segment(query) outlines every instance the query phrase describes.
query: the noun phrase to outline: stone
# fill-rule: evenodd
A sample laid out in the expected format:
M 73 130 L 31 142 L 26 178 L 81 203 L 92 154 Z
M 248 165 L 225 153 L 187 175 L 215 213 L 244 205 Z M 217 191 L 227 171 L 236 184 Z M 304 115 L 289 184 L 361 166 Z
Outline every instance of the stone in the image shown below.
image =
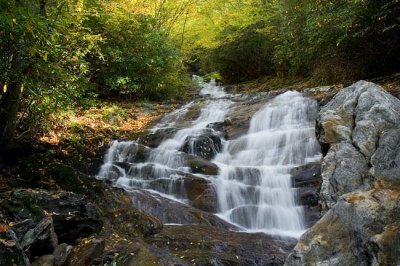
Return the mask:
M 54 261 L 54 265 L 57 266 L 61 266 L 65 265 L 69 258 L 73 248 L 72 246 L 65 243 L 62 243 L 55 248 L 53 253 Z
M 22 239 L 25 234 L 28 230 L 33 229 L 36 225 L 36 223 L 31 219 L 25 219 L 25 220 L 15 223 L 12 227 L 12 228 L 16 235 L 18 239 Z
M 212 214 L 175 201 L 164 198 L 156 194 L 151 193 L 147 191 L 132 191 L 133 205 L 150 215 L 157 217 L 163 224 L 193 224 L 208 225 L 223 229 L 236 229 L 236 227 L 226 222 Z
M 393 128 L 400 123 L 400 100 L 391 95 L 378 85 L 364 81 L 360 81 L 342 90 L 327 104 L 321 109 L 318 121 L 320 125 L 319 140 L 324 143 L 334 144 L 343 141 L 352 141 L 368 161 L 374 153 L 380 133 Z
M 166 225 L 161 232 L 146 240 L 156 247 L 163 250 L 169 251 L 177 256 L 191 265 L 195 264 L 198 265 L 282 265 L 288 253 L 296 242 L 296 239 L 286 238 L 282 238 L 278 239 L 262 233 L 256 233 L 252 234 L 229 231 L 205 225 Z
M 288 257 L 284 265 L 398 265 L 400 261 L 400 224 L 398 218 L 400 214 L 400 111 L 400 101 L 388 93 L 380 86 L 364 81 L 360 81 L 340 91 L 331 101 L 321 108 L 317 129 L 319 139 L 325 151 L 322 166 L 321 204 L 325 215 L 301 237 L 293 252 Z
M 10 228 L 5 232 L 0 232 L 0 265 L 5 266 L 12 265 L 23 266 L 30 265 L 27 255 L 19 243 L 16 234 Z
M 314 186 L 318 186 L 321 181 L 321 163 L 319 162 L 313 162 L 305 165 L 299 166 L 292 169 L 291 169 L 290 173 L 292 177 L 292 182 L 294 187 Z
M 207 160 L 211 160 L 218 153 L 222 150 L 222 145 L 221 138 L 211 132 L 206 132 L 198 136 L 188 136 L 185 140 L 180 150 L 186 153 L 196 155 L 203 158 Z
M 226 128 L 229 124 L 230 126 L 230 121 L 231 120 L 227 119 L 223 122 L 216 122 L 208 124 L 206 127 L 213 130 L 219 134 L 217 135 L 219 135 L 225 138 L 227 137 L 227 133 Z
M 311 187 L 302 187 L 297 189 L 296 192 L 297 200 L 298 204 L 304 206 L 313 207 L 318 206 L 319 202 L 319 195 L 317 191 L 317 187 L 313 186 L 309 186 Z
M 349 142 L 341 142 L 341 143 L 333 145 L 326 156 L 324 157 L 322 165 L 322 173 L 321 198 L 324 208 L 331 208 L 336 202 L 339 197 L 344 194 L 360 188 L 364 185 L 364 182 L 368 183 L 369 179 L 365 179 L 368 172 L 368 164 L 363 155 Z
M 46 255 L 42 256 L 31 264 L 33 266 L 53 266 L 54 264 L 54 256 L 52 255 Z
M 187 155 L 183 155 L 183 157 L 186 162 L 186 163 L 190 168 L 193 173 L 197 173 L 207 175 L 217 175 L 219 171 L 218 166 L 215 164 L 203 158 L 197 156 L 186 154 Z
M 394 188 L 390 186 L 386 187 L 377 181 L 372 189 L 364 192 L 354 192 L 343 195 L 341 199 L 309 230 L 302 236 L 292 252 L 287 259 L 285 265 L 397 265 L 400 260 L 400 234 L 398 217 L 400 217 L 400 194 L 398 187 Z
M 53 226 L 53 221 L 52 217 L 46 217 L 38 223 L 35 228 L 28 230 L 25 234 L 21 240 L 21 246 L 24 250 L 28 251 L 27 253 L 31 259 L 35 257 L 39 257 L 46 254 L 51 254 L 58 243 L 57 235 L 55 234 Z
M 104 253 L 105 245 L 105 241 L 102 239 L 95 239 L 97 238 L 82 242 L 76 249 L 74 249 L 68 262 L 68 265 L 72 266 L 75 265 L 80 265 L 84 266 L 97 265 L 101 264 Z
M 400 129 L 394 129 L 383 133 L 379 140 L 378 148 L 372 158 L 372 166 L 371 172 L 374 176 L 394 182 L 400 182 Z
M 163 129 L 159 129 L 154 132 L 151 132 L 145 136 L 145 137 L 142 141 L 143 144 L 151 148 L 155 148 L 159 146 L 161 142 L 162 142 L 167 139 L 172 138 L 175 133 L 176 133 L 178 129 L 176 128 L 161 128 Z
M 99 232 L 102 226 L 97 208 L 93 204 L 89 202 L 85 196 L 80 195 L 70 192 L 54 192 L 43 190 L 23 189 L 19 189 L 11 192 L 3 193 L 0 197 L 0 211 L 11 220 L 18 223 L 26 219 L 30 219 L 37 223 L 49 216 L 52 218 L 52 225 L 59 241 L 72 244 L 78 239 Z

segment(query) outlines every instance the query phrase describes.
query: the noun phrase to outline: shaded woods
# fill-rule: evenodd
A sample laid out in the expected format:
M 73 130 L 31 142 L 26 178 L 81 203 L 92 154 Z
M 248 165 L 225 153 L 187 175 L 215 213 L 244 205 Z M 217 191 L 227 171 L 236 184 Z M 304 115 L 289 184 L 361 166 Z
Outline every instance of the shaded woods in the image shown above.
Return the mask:
M 109 1 L 93 0 L 38 0 L 34 1 L 18 0 L 1 0 L 0 5 L 0 141 L 3 148 L 10 145 L 15 137 L 32 136 L 47 131 L 48 115 L 97 105 L 100 99 L 133 99 L 164 100 L 182 97 L 188 85 L 187 71 L 204 75 L 214 72 L 214 76 L 228 83 L 241 82 L 268 75 L 277 75 L 281 77 L 300 77 L 321 85 L 389 74 L 400 70 L 400 9 L 398 0 L 375 1 L 369 0 L 334 1 L 276 0 L 207 0 L 154 0 L 146 1 L 124 0 Z

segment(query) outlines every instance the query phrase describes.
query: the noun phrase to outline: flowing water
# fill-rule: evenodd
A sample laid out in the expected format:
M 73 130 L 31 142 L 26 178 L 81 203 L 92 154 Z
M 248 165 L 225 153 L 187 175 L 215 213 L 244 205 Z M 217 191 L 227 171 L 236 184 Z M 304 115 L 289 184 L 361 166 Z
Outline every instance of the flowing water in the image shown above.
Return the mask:
M 295 190 L 292 186 L 290 170 L 295 167 L 320 159 L 320 148 L 315 136 L 315 128 L 311 113 L 317 108 L 312 100 L 305 98 L 298 92 L 286 92 L 271 101 L 253 116 L 248 133 L 239 139 L 230 141 L 226 144 L 222 153 L 218 154 L 214 161 L 219 165 L 220 173 L 215 182 L 221 211 L 220 216 L 251 231 L 264 231 L 269 233 L 298 236 L 305 230 L 302 220 L 302 207 L 296 205 L 295 196 Z
M 203 85 L 200 94 L 205 102 L 197 118 L 188 126 L 179 128 L 173 136 L 165 140 L 155 149 L 144 148 L 134 141 L 128 142 L 113 141 L 97 178 L 110 180 L 117 186 L 130 190 L 135 189 L 145 189 L 154 193 L 189 204 L 182 181 L 186 173 L 208 180 L 215 188 L 218 198 L 218 216 L 246 231 L 253 232 L 261 232 L 298 237 L 305 229 L 303 222 L 303 208 L 297 205 L 290 170 L 294 168 L 320 159 L 320 148 L 315 136 L 315 113 L 317 109 L 316 103 L 297 92 L 287 92 L 270 101 L 252 117 L 248 133 L 237 139 L 226 141 L 222 139 L 223 150 L 211 146 L 214 153 L 219 152 L 212 161 L 219 167 L 219 174 L 215 176 L 192 174 L 182 149 L 185 145 L 189 146 L 184 152 L 196 154 L 196 140 L 206 135 L 211 144 L 217 135 L 218 139 L 222 135 L 209 126 L 216 122 L 223 122 L 235 105 L 234 100 L 240 96 L 227 94 L 213 82 Z M 152 129 L 152 133 L 172 127 L 195 105 L 195 100 L 168 115 Z M 140 157 L 146 157 L 141 162 Z

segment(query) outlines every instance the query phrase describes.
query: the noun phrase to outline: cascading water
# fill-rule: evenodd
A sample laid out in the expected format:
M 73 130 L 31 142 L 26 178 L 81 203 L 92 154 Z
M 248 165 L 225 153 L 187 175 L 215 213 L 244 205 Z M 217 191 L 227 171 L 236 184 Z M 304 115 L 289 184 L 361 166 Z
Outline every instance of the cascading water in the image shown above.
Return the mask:
M 305 230 L 302 220 L 302 207 L 295 204 L 295 190 L 292 185 L 290 170 L 295 167 L 313 161 L 320 160 L 320 148 L 315 136 L 315 122 L 313 114 L 317 109 L 315 101 L 302 97 L 299 92 L 286 92 L 273 100 L 258 112 L 252 118 L 248 134 L 236 140 L 228 141 L 222 153 L 217 156 L 214 161 L 220 168 L 220 175 L 214 180 L 218 195 L 221 217 L 251 231 L 262 231 L 275 234 L 298 236 Z
M 187 126 L 175 129 L 173 136 L 161 142 L 157 148 L 151 149 L 135 141 L 125 142 L 114 141 L 105 157 L 105 161 L 98 175 L 98 179 L 109 180 L 116 186 L 131 190 L 145 190 L 189 205 L 183 181 L 186 177 L 202 179 L 213 185 L 217 194 L 219 211 L 217 215 L 227 221 L 246 231 L 253 231 L 298 237 L 305 230 L 302 220 L 302 207 L 296 205 L 295 190 L 292 186 L 290 171 L 294 167 L 306 164 L 320 159 L 320 149 L 315 136 L 314 124 L 317 107 L 313 100 L 305 98 L 298 92 L 286 92 L 268 103 L 252 117 L 249 132 L 240 138 L 221 142 L 222 134 L 213 128 L 213 124 L 223 122 L 235 103 L 241 96 L 227 94 L 213 82 L 203 85 L 199 95 L 204 95 L 203 104 L 198 117 Z M 188 163 L 187 154 L 193 154 L 208 159 L 215 157 L 212 162 L 219 166 L 219 175 L 194 174 Z M 152 133 L 172 127 L 179 127 L 176 121 L 182 118 L 199 101 L 193 101 L 169 114 L 152 129 Z M 200 147 L 204 154 L 195 150 Z
M 217 86 L 214 81 L 203 85 L 200 94 L 209 98 L 205 103 L 197 119 L 193 121 L 189 127 L 178 130 L 173 137 L 164 141 L 156 148 L 148 152 L 145 162 L 138 163 L 137 159 L 138 155 L 139 146 L 137 142 L 122 142 L 114 141 L 108 151 L 103 164 L 97 177 L 99 179 L 112 180 L 116 186 L 128 189 L 147 189 L 164 195 L 170 198 L 171 194 L 176 199 L 185 202 L 185 192 L 182 186 L 183 181 L 182 176 L 192 171 L 187 165 L 187 161 L 181 149 L 187 140 L 189 144 L 189 152 L 194 150 L 193 144 L 190 140 L 206 133 L 218 135 L 219 134 L 207 126 L 215 122 L 219 122 L 224 121 L 226 115 L 232 103 L 229 99 L 222 99 L 227 95 L 222 88 Z M 183 116 L 193 104 L 192 102 L 175 111 L 169 115 L 153 128 L 152 132 L 174 125 L 176 120 Z M 201 179 L 205 176 L 199 176 Z

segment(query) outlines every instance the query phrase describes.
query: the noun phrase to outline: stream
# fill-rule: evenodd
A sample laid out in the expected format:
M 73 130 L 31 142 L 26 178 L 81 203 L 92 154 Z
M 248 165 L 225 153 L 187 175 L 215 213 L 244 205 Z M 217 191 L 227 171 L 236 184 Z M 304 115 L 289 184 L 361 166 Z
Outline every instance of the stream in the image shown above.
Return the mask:
M 231 225 L 231 230 L 249 232 L 261 232 L 278 236 L 299 237 L 307 228 L 304 218 L 304 208 L 297 199 L 297 189 L 293 187 L 292 169 L 321 161 L 321 150 L 315 135 L 315 115 L 318 111 L 317 103 L 298 92 L 289 91 L 270 99 L 263 99 L 262 95 L 258 97 L 256 102 L 263 102 L 258 109 L 249 119 L 249 127 L 237 136 L 228 136 L 226 128 L 230 126 L 232 116 L 250 96 L 238 94 L 229 94 L 221 87 L 216 85 L 215 81 L 203 84 L 197 98 L 180 108 L 168 114 L 149 130 L 149 136 L 159 140 L 151 143 L 142 140 L 132 141 L 113 141 L 106 155 L 97 178 L 111 182 L 114 186 L 122 188 L 135 194 L 140 193 L 161 202 L 188 206 L 200 209 Z M 139 202 L 134 198 L 133 203 L 138 207 L 151 212 L 154 206 L 146 205 L 145 199 Z M 163 223 L 184 224 L 181 219 L 170 219 L 163 214 Z

